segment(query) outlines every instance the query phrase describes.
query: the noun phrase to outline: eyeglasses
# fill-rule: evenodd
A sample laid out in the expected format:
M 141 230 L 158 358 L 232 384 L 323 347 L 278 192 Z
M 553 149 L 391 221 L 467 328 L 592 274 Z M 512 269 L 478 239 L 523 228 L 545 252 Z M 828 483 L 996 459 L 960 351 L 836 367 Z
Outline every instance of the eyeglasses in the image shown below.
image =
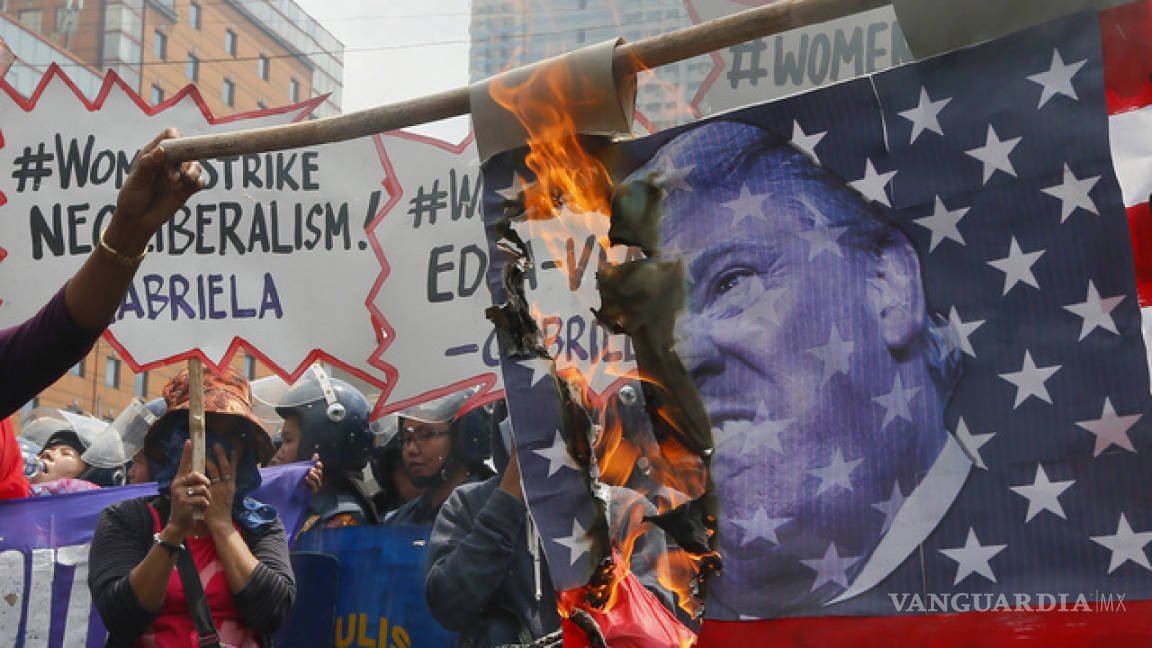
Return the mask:
M 410 444 L 414 444 L 423 447 L 433 438 L 448 433 L 448 431 L 439 431 L 427 429 L 416 429 L 410 428 L 405 430 L 401 437 L 401 448 Z

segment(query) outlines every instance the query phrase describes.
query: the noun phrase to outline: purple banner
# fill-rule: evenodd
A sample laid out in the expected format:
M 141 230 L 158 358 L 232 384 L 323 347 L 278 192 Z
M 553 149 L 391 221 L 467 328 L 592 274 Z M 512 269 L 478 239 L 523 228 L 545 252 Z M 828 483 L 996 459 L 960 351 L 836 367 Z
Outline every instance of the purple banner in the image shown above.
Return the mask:
M 0 502 L 0 646 L 19 648 L 98 648 L 104 645 L 107 633 L 98 615 L 91 605 L 87 584 L 89 544 L 101 511 L 111 503 L 156 494 L 156 484 L 149 483 L 87 492 Z M 305 462 L 261 470 L 263 485 L 253 494 L 256 499 L 276 507 L 291 541 L 299 529 L 311 496 L 301 481 L 310 466 Z

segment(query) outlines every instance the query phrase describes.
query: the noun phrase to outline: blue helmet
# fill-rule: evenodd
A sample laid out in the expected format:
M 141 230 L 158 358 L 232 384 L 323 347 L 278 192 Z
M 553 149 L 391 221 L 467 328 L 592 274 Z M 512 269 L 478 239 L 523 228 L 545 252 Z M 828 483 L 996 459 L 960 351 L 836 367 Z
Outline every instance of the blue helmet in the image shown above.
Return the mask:
M 371 405 L 365 396 L 352 385 L 342 380 L 329 377 L 322 367 L 315 365 L 282 396 L 275 410 L 282 418 L 297 417 L 301 435 L 295 460 L 307 460 L 316 452 L 327 469 L 354 471 L 363 469 L 370 459 L 375 439 L 369 425 Z

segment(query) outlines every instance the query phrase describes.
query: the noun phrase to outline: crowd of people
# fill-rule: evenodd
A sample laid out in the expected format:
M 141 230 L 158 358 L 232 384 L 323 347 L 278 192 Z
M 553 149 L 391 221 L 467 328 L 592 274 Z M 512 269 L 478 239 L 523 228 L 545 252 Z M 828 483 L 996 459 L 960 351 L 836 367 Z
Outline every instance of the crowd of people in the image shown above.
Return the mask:
M 313 495 L 301 532 L 371 524 L 424 526 L 430 528 L 428 602 L 445 627 L 460 631 L 462 645 L 485 646 L 525 642 L 559 629 L 559 618 L 539 543 L 524 504 L 515 455 L 500 431 L 503 408 L 463 408 L 473 392 L 466 390 L 405 411 L 385 421 L 369 422 L 372 406 L 360 390 L 314 365 L 271 404 L 283 421 L 271 432 L 254 412 L 252 386 L 235 370 L 204 371 L 205 468 L 193 471 L 189 408 L 191 381 L 186 369 L 165 385 L 162 398 L 132 404 L 112 423 L 49 407 L 36 408 L 26 415 L 20 436 L 0 435 L 0 500 L 51 495 L 150 482 L 157 484 L 156 494 L 114 503 L 102 511 L 91 544 L 88 581 L 93 601 L 109 633 L 106 646 L 270 646 L 271 636 L 291 611 L 297 588 L 285 526 L 274 508 L 251 496 L 261 483 L 260 466 L 311 461 L 305 481 Z M 168 129 L 141 150 L 119 195 L 116 212 L 88 260 L 33 318 L 0 334 L 0 418 L 9 416 L 83 358 L 113 317 L 154 233 L 203 183 L 197 162 L 170 163 L 165 160 L 163 142 L 180 134 Z M 482 590 L 462 592 L 458 585 L 483 580 Z

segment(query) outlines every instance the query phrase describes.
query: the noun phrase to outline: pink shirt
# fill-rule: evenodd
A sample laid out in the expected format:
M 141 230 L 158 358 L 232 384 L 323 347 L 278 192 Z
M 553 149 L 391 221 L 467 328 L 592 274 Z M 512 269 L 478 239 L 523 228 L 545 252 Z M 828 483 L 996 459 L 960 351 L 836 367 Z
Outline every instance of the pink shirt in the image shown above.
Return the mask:
M 257 634 L 242 624 L 239 618 L 239 613 L 227 584 L 223 566 L 218 557 L 212 537 L 201 538 L 187 537 L 185 543 L 197 568 L 213 620 L 217 628 L 221 642 L 230 647 L 245 648 L 258 648 Z M 169 579 L 164 602 L 156 619 L 135 644 L 135 648 L 198 648 L 197 634 L 184 593 L 183 585 L 177 570 L 174 566 Z M 153 517 L 155 533 L 163 529 L 158 513 L 149 505 Z

